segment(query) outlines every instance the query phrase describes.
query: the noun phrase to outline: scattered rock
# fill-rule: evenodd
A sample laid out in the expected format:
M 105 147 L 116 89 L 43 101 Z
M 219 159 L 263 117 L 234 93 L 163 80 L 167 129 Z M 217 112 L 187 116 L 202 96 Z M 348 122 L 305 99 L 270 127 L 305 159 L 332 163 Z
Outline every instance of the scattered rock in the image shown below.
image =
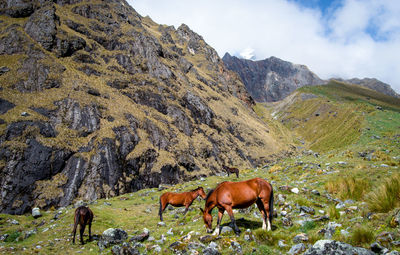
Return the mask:
M 296 243 L 298 243 L 307 242 L 309 239 L 307 235 L 308 234 L 302 233 L 301 233 L 297 235 L 293 238 L 293 242 Z
M 297 188 L 293 188 L 292 187 L 291 192 L 297 194 L 299 193 L 299 189 Z
M 288 254 L 293 255 L 297 255 L 303 253 L 306 249 L 306 248 L 305 244 L 301 243 L 298 244 L 294 245 L 293 245 L 288 252 Z
M 175 241 L 177 242 L 172 243 L 168 248 L 174 252 L 175 253 L 186 253 L 186 246 L 188 246 L 184 243 L 179 241 Z
M 285 240 L 279 240 L 278 242 L 278 246 L 281 248 L 283 248 L 287 246 L 285 243 Z
M 108 202 L 104 202 L 103 204 L 107 206 L 111 206 L 112 204 Z
M 87 203 L 82 200 L 78 200 L 74 205 L 74 208 L 77 208 L 83 206 L 87 206 Z
M 0 235 L 0 241 L 2 242 L 6 240 L 9 235 L 10 234 L 2 234 L 4 235 Z
M 173 231 L 172 230 L 174 229 L 170 228 L 166 234 L 170 235 L 174 235 Z
M 221 254 L 218 250 L 218 246 L 215 242 L 211 242 L 202 252 L 203 252 L 203 255 L 217 255 Z
M 339 203 L 335 206 L 337 209 L 341 209 L 346 207 L 347 206 L 343 203 Z
M 11 71 L 10 70 L 9 68 L 5 66 L 1 66 L 0 69 L 0 76 L 7 72 Z
M 223 226 L 221 230 L 221 234 L 230 234 L 234 232 L 232 228 L 229 226 Z
M 9 219 L 6 221 L 13 225 L 19 225 L 19 222 L 17 220 L 13 219 Z
M 120 229 L 108 228 L 110 229 L 105 230 L 102 235 L 99 241 L 98 240 L 98 245 L 101 251 L 102 250 L 108 247 L 112 244 L 119 244 L 126 240 L 128 236 L 128 235 L 124 230 Z
M 337 227 L 341 227 L 342 225 L 335 222 L 329 222 L 327 227 L 326 230 L 325 234 L 325 238 L 332 238 L 333 234 L 334 234 Z
M 146 228 L 144 228 L 143 233 L 142 233 L 138 235 L 133 236 L 129 241 L 140 242 L 142 242 L 148 239 L 150 234 L 150 231 Z
M 287 227 L 291 227 L 293 224 L 293 223 L 290 217 L 282 217 L 282 222 L 283 226 Z
M 32 215 L 35 219 L 41 217 L 42 215 L 39 208 L 37 207 L 36 207 L 32 209 Z
M 231 249 L 237 254 L 242 254 L 242 249 L 241 245 L 237 242 L 236 241 L 232 241 L 231 244 L 230 249 Z
M 305 213 L 313 215 L 315 214 L 315 210 L 313 208 L 305 206 L 300 206 L 300 210 L 301 212 L 305 212 Z
M 212 241 L 213 239 L 214 241 L 214 237 L 210 235 L 204 235 L 206 236 L 202 236 L 198 239 L 203 243 L 208 243 Z
M 347 254 L 368 255 L 374 255 L 374 252 L 371 251 L 367 249 L 358 247 L 354 247 L 346 243 L 344 243 L 332 240 L 319 240 L 314 244 L 312 248 L 308 249 L 303 255 L 315 255 L 336 254 Z
M 187 248 L 190 249 L 198 250 L 196 249 L 203 249 L 207 247 L 204 244 L 196 242 L 190 242 L 187 244 Z
M 166 223 L 164 222 L 158 222 L 157 226 L 162 227 L 166 226 Z
M 380 233 L 376 238 L 376 241 L 381 245 L 384 247 L 389 248 L 391 247 L 391 242 L 393 241 L 393 237 L 392 233 L 384 231 L 385 232 Z
M 317 196 L 320 196 L 320 192 L 317 190 L 314 189 L 310 192 L 313 194 Z
M 32 229 L 34 230 L 25 231 L 24 234 L 23 238 L 26 239 L 33 235 L 37 233 L 37 229 Z

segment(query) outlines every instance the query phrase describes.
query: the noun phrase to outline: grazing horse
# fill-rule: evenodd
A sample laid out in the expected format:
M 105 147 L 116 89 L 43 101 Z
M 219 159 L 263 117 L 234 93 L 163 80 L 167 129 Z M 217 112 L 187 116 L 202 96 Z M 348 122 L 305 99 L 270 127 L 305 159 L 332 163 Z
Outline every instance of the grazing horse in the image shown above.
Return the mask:
M 266 230 L 266 221 L 268 225 L 268 232 L 271 228 L 273 213 L 273 189 L 271 184 L 263 179 L 259 178 L 256 178 L 245 181 L 235 182 L 228 182 L 228 181 L 220 183 L 215 189 L 210 191 L 207 196 L 204 210 L 200 209 L 203 213 L 203 219 L 207 229 L 207 233 L 212 233 L 212 217 L 211 213 L 214 207 L 218 207 L 218 219 L 216 228 L 214 234 L 220 235 L 220 224 L 224 213 L 226 210 L 233 224 L 236 235 L 240 235 L 240 231 L 236 224 L 232 209 L 237 208 L 246 208 L 255 203 L 260 211 L 263 219 L 263 224 L 262 229 Z
M 84 244 L 83 237 L 83 235 L 86 225 L 89 225 L 89 242 L 91 239 L 91 226 L 94 215 L 90 208 L 83 206 L 79 206 L 75 211 L 74 221 L 73 238 L 73 244 L 75 244 L 75 238 L 77 226 L 79 223 L 80 227 L 80 234 L 81 244 Z
M 239 177 L 239 170 L 238 168 L 234 168 L 228 167 L 224 165 L 222 165 L 222 168 L 227 172 L 228 176 L 232 173 L 235 173 L 237 177 L 238 179 Z
M 193 202 L 199 195 L 204 199 L 206 198 L 206 195 L 202 187 L 198 187 L 198 188 L 188 192 L 179 193 L 167 192 L 161 195 L 159 200 L 160 204 L 159 212 L 160 220 L 163 221 L 162 212 L 164 211 L 168 204 L 171 204 L 172 206 L 179 207 L 185 206 L 185 210 L 184 214 L 186 214 L 188 210 L 189 207 Z

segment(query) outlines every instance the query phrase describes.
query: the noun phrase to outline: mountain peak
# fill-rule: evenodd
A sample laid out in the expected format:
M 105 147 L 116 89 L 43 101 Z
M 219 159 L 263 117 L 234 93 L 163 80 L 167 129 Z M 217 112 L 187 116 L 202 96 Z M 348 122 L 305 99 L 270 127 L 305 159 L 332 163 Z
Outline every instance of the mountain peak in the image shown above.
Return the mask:
M 298 88 L 307 85 L 319 85 L 325 82 L 303 65 L 296 65 L 273 56 L 270 57 L 263 60 L 255 61 L 244 59 L 242 59 L 225 54 L 223 60 L 227 68 L 238 73 L 252 97 L 257 101 L 261 102 L 278 101 L 284 98 Z

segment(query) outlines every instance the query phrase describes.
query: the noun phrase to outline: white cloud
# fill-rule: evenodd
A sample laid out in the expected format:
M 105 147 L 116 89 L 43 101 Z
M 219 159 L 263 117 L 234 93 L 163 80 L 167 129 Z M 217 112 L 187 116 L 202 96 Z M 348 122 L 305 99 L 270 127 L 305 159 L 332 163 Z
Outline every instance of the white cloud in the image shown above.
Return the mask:
M 244 58 L 245 59 L 250 59 L 254 60 L 255 58 L 254 51 L 255 50 L 251 48 L 247 48 L 245 49 L 239 53 L 240 57 Z
M 257 60 L 273 56 L 295 63 L 304 64 L 322 78 L 339 77 L 347 78 L 358 77 L 375 77 L 391 85 L 396 91 L 400 92 L 400 13 L 400 0 L 343 0 L 342 4 L 329 15 L 325 16 L 317 9 L 304 8 L 286 0 L 217 0 L 188 1 L 178 0 L 129 0 L 130 4 L 142 15 L 148 15 L 158 23 L 177 26 L 184 22 L 193 30 L 203 36 L 207 43 L 216 49 L 221 57 L 226 52 L 233 54 L 244 54 L 243 57 L 257 56 Z M 366 30 L 373 31 L 373 38 Z

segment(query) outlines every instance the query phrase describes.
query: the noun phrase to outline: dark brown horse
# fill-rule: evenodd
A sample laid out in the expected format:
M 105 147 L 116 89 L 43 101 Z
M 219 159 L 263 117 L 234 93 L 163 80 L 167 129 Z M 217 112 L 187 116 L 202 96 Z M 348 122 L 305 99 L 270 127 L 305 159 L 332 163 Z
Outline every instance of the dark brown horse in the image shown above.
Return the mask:
M 240 231 L 236 224 L 233 213 L 233 208 L 246 208 L 255 203 L 262 214 L 263 222 L 262 228 L 266 230 L 266 222 L 268 226 L 267 231 L 271 230 L 271 227 L 273 215 L 273 189 L 271 184 L 263 179 L 259 178 L 256 178 L 245 181 L 235 182 L 222 182 L 213 190 L 209 192 L 206 198 L 205 209 L 201 210 L 203 213 L 203 217 L 208 233 L 212 233 L 212 217 L 211 213 L 214 207 L 218 207 L 218 219 L 216 228 L 214 234 L 220 234 L 220 224 L 224 213 L 226 210 L 233 224 L 236 235 L 240 235 Z
M 224 165 L 222 165 L 222 168 L 228 173 L 228 177 L 231 173 L 235 173 L 237 177 L 238 179 L 239 177 L 239 170 L 238 168 L 234 168 L 228 167 Z
M 178 193 L 168 192 L 165 193 L 160 196 L 160 205 L 159 212 L 160 220 L 163 221 L 162 212 L 164 211 L 168 204 L 171 204 L 172 206 L 179 207 L 185 206 L 185 210 L 184 214 L 186 214 L 188 210 L 189 207 L 193 202 L 199 195 L 204 199 L 206 198 L 206 195 L 202 187 L 199 187 L 189 192 Z
M 80 234 L 81 244 L 84 244 L 83 237 L 83 235 L 86 225 L 89 225 L 89 242 L 91 239 L 91 226 L 94 215 L 90 208 L 83 206 L 79 206 L 75 211 L 74 221 L 73 238 L 73 244 L 75 244 L 75 238 L 77 226 L 79 223 L 80 227 Z

